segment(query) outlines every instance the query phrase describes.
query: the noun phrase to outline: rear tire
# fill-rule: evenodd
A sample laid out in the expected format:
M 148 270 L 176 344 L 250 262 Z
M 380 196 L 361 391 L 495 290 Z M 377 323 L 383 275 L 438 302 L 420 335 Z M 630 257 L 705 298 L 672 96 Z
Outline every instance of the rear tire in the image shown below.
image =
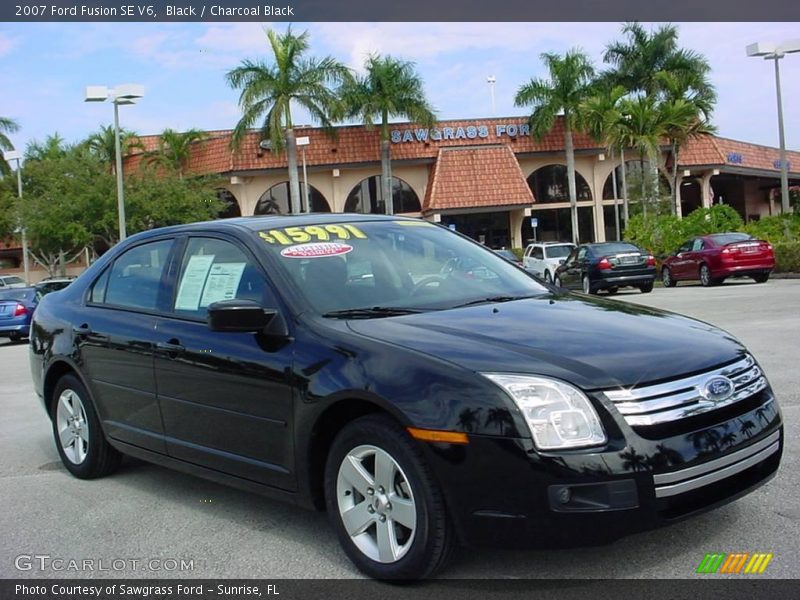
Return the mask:
M 51 410 L 52 428 L 56 446 L 63 464 L 71 474 L 80 479 L 94 479 L 110 474 L 118 468 L 122 455 L 107 442 L 89 395 L 82 383 L 74 374 L 66 374 L 58 381 L 51 399 Z
M 768 273 L 764 274 L 754 275 L 753 278 L 756 283 L 764 283 L 768 281 L 770 275 L 771 274 Z
M 701 283 L 704 287 L 708 287 L 715 286 L 720 284 L 722 280 L 713 278 L 711 274 L 710 268 L 705 264 L 701 264 L 699 271 L 699 278 Z
M 583 293 L 588 294 L 596 294 L 597 290 L 593 287 L 589 278 L 588 275 L 584 275 L 582 279 L 582 287 Z
M 675 287 L 677 283 L 675 279 L 672 278 L 670 269 L 667 267 L 662 267 L 662 282 L 664 286 L 668 288 Z
M 445 566 L 455 545 L 454 532 L 448 517 L 442 493 L 419 446 L 400 425 L 385 415 L 368 415 L 349 424 L 335 438 L 328 456 L 325 472 L 325 496 L 329 518 L 346 553 L 360 571 L 375 579 L 420 579 L 429 577 Z
M 648 293 L 652 292 L 652 291 L 654 287 L 654 283 L 652 280 L 651 282 L 639 286 L 640 291 L 645 294 Z
M 619 289 L 618 287 L 609 287 L 611 288 L 607 288 L 606 291 L 608 295 L 615 295 L 618 293 Z
M 18 342 L 22 339 L 22 335 L 18 333 L 14 332 L 9 334 L 9 340 L 14 343 Z

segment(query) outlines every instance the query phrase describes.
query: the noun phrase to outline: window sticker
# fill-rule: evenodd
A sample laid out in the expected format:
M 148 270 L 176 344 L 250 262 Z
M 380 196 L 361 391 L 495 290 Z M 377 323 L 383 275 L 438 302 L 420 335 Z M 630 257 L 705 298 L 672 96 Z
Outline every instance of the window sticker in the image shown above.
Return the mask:
M 204 308 L 214 302 L 231 299 L 235 298 L 246 264 L 244 261 L 237 263 L 221 263 L 213 264 L 209 270 L 206 282 L 200 303 L 200 307 Z
M 342 255 L 349 253 L 354 249 L 351 245 L 339 242 L 321 242 L 313 243 L 301 244 L 285 248 L 281 251 L 281 255 L 285 258 L 317 258 Z
M 290 227 L 259 232 L 259 236 L 267 243 L 289 246 L 295 244 L 303 244 L 313 242 L 322 242 L 355 239 L 367 239 L 367 235 L 354 225 L 348 224 L 328 224 L 324 225 L 318 225 Z
M 214 255 L 194 255 L 189 258 L 180 286 L 175 304 L 175 310 L 194 311 L 198 310 L 200 301 L 207 278 L 215 257 Z

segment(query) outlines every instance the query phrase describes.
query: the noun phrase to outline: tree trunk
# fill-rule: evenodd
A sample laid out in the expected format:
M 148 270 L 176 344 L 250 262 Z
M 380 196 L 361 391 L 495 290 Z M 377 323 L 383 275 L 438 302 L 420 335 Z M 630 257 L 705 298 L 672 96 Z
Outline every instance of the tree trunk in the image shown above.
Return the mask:
M 616 240 L 620 242 L 621 236 L 620 223 L 619 204 L 618 200 L 619 196 L 618 184 L 616 174 L 616 167 L 612 167 L 611 175 L 612 177 L 612 186 L 614 202 L 615 232 Z M 612 148 L 610 151 L 611 156 L 610 157 L 613 166 L 614 155 L 614 151 Z
M 621 166 L 621 181 L 622 187 L 623 209 L 623 218 L 625 227 L 627 227 L 629 220 L 629 205 L 628 198 L 627 177 L 626 173 L 627 171 L 625 157 L 624 148 L 620 148 Z
M 642 211 L 643 217 L 647 217 L 646 181 L 645 177 L 644 164 L 644 153 L 640 151 L 640 166 L 641 188 L 641 196 L 640 203 L 641 201 Z
M 287 153 L 288 171 L 290 188 L 289 209 L 289 213 L 300 213 L 300 202 L 301 198 L 297 165 L 297 151 L 295 134 L 294 129 L 290 127 L 285 130 L 285 134 Z
M 389 215 L 394 214 L 392 175 L 391 170 L 390 141 L 387 139 L 381 139 L 381 155 L 382 177 L 382 195 L 385 205 L 385 213 Z
M 578 244 L 580 238 L 577 207 L 577 197 L 575 175 L 575 163 L 573 139 L 569 120 L 566 114 L 564 118 L 565 126 L 565 145 L 567 166 L 568 186 L 570 205 L 572 232 L 572 239 L 573 243 Z
M 680 204 L 680 192 L 678 180 L 678 169 L 679 147 L 676 140 L 673 140 L 672 145 L 672 155 L 673 159 L 672 172 L 672 214 L 681 217 L 682 210 Z

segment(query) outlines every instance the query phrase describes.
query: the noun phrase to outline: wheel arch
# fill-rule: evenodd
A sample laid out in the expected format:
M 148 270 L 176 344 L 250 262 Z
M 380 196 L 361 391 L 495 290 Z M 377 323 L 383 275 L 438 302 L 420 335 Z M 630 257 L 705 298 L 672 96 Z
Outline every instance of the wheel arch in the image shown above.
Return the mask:
M 53 419 L 52 408 L 52 395 L 59 381 L 67 374 L 73 374 L 80 380 L 87 392 L 89 389 L 79 371 L 72 363 L 64 359 L 59 359 L 52 362 L 48 367 L 45 374 L 42 390 L 43 400 L 47 413 L 51 420 Z

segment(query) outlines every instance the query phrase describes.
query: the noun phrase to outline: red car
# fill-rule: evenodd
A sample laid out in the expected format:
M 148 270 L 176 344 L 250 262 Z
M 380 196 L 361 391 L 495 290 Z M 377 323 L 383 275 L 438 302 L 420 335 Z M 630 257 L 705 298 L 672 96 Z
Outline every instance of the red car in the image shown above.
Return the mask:
M 768 242 L 755 239 L 746 233 L 733 233 L 710 234 L 693 238 L 684 243 L 675 253 L 664 260 L 661 273 L 663 283 L 665 287 L 674 287 L 679 280 L 699 280 L 703 286 L 719 285 L 728 277 L 751 277 L 758 283 L 766 282 L 775 265 L 773 247 Z

